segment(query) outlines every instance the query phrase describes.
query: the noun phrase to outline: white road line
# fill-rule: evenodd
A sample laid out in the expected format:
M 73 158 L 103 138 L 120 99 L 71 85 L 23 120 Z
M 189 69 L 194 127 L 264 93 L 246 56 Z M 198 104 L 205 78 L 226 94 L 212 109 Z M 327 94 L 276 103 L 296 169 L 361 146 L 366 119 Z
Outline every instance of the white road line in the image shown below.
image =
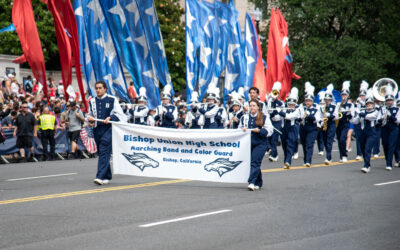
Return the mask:
M 376 186 L 388 185 L 389 184 L 400 183 L 400 180 L 395 181 L 382 183 L 374 184 Z
M 159 225 L 176 222 L 193 219 L 206 216 L 218 214 L 223 213 L 230 212 L 233 210 L 220 210 L 218 211 L 217 211 L 206 213 L 190 216 L 184 217 L 168 220 L 157 222 L 142 225 L 138 226 L 141 227 L 145 228 Z
M 64 174 L 50 175 L 44 176 L 28 177 L 24 178 L 8 179 L 5 181 L 14 181 L 27 180 L 34 179 L 45 178 L 54 177 L 63 176 L 74 175 L 78 173 L 66 173 Z

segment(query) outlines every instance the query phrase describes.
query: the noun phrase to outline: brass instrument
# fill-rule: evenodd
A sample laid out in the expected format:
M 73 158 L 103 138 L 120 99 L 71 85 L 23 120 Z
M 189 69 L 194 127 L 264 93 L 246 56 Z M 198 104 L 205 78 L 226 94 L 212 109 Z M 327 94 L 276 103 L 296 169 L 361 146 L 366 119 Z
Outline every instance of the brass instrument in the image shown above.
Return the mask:
M 342 100 L 339 106 L 338 111 L 338 116 L 339 116 L 337 120 L 334 122 L 336 122 L 336 126 L 337 128 L 340 120 L 343 116 L 342 112 L 340 112 L 340 110 L 342 107 L 342 106 L 345 102 L 346 101 L 342 99 Z
M 326 116 L 326 105 L 324 106 L 323 115 L 323 124 L 322 129 L 323 131 L 327 131 L 328 123 L 328 118 Z
M 381 78 L 375 82 L 372 88 L 373 90 L 373 94 L 374 98 L 381 102 L 385 101 L 386 89 L 388 85 L 391 85 L 393 92 L 395 95 L 398 91 L 398 86 L 396 82 L 392 79 L 388 78 Z
M 278 94 L 280 94 L 278 90 L 274 89 L 273 89 L 271 93 L 271 97 L 275 99 L 280 95 Z

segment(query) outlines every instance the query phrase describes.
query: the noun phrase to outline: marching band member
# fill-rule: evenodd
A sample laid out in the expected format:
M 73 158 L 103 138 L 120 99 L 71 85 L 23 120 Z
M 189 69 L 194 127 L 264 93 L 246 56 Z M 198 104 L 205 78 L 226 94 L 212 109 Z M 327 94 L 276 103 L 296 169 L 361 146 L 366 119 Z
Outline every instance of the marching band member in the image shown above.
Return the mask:
M 237 129 L 239 126 L 240 120 L 243 115 L 243 111 L 241 109 L 241 104 L 238 98 L 238 96 L 236 92 L 233 92 L 231 95 L 231 99 L 232 103 L 231 106 L 232 110 L 233 111 L 228 114 L 228 125 L 230 129 Z
M 398 142 L 399 132 L 400 114 L 399 110 L 394 102 L 394 98 L 395 99 L 391 85 L 386 86 L 386 92 L 385 97 L 386 107 L 382 109 L 384 114 L 382 121 L 382 143 L 385 156 L 386 164 L 386 170 L 392 170 L 392 166 L 393 156 L 396 148 L 397 140 Z
M 339 119 L 338 126 L 336 130 L 336 134 L 338 142 L 340 158 L 340 162 L 348 162 L 347 155 L 347 146 L 346 148 L 348 132 L 350 128 L 350 120 L 353 118 L 354 114 L 352 111 L 354 111 L 353 105 L 348 99 L 350 92 L 350 81 L 345 81 L 342 85 L 342 90 L 341 94 L 342 100 L 339 106 L 339 110 L 341 117 L 341 119 L 339 114 Z
M 147 120 L 147 124 L 148 126 L 152 126 L 152 127 L 156 126 L 155 116 L 156 114 L 156 110 L 154 109 L 151 110 L 150 109 L 148 115 Z
M 282 131 L 282 122 L 283 118 L 279 114 L 279 113 L 276 109 L 283 107 L 283 102 L 278 99 L 281 88 L 281 82 L 275 82 L 272 88 L 271 93 L 266 95 L 266 100 L 263 112 L 265 113 L 269 113 L 273 127 L 276 129 L 273 132 L 272 136 L 268 138 L 269 142 L 270 151 L 269 160 L 272 162 L 276 162 L 278 159 L 278 153 L 277 148 L 280 135 L 276 130 Z M 269 109 L 274 109 L 276 110 L 267 110 Z M 281 139 L 282 141 L 282 136 Z
M 112 178 L 112 175 L 110 165 L 110 158 L 112 151 L 112 129 L 109 121 L 117 121 L 126 122 L 126 117 L 121 108 L 117 99 L 113 96 L 107 94 L 107 84 L 103 81 L 99 81 L 95 83 L 95 88 L 97 96 L 89 101 L 89 112 L 87 118 L 90 125 L 94 127 L 94 136 L 98 151 L 98 168 L 94 184 L 101 185 L 108 184 Z M 96 120 L 96 119 L 105 120 L 102 122 Z
M 195 129 L 201 129 L 204 124 L 204 115 L 203 115 L 199 112 L 198 105 L 199 104 L 198 99 L 198 93 L 195 91 L 194 91 L 191 96 L 191 105 L 192 109 L 189 111 L 187 113 L 185 120 L 185 124 L 188 128 Z
M 219 129 L 223 129 L 225 128 L 227 124 L 227 120 L 228 116 L 226 111 L 224 107 L 221 105 L 219 96 L 217 96 L 216 99 L 216 106 L 218 106 L 218 111 L 215 117 L 215 120 L 217 124 L 217 128 Z
M 324 145 L 326 150 L 326 154 L 325 165 L 329 165 L 332 161 L 332 157 L 331 155 L 332 151 L 332 147 L 336 130 L 336 125 L 335 121 L 338 117 L 338 106 L 332 104 L 333 96 L 332 91 L 333 93 L 333 84 L 329 84 L 325 93 L 325 97 L 324 97 L 326 105 L 325 106 L 322 112 L 323 118 L 323 135 Z
M 259 89 L 258 88 L 253 86 L 249 90 L 249 100 L 254 99 L 258 100 L 260 104 L 260 108 L 263 112 L 264 108 L 264 103 L 260 101 L 259 93 Z
M 310 82 L 306 82 L 305 87 L 305 92 L 306 92 L 304 105 L 302 104 L 300 108 L 302 120 L 300 127 L 300 140 L 303 148 L 304 162 L 305 167 L 311 167 L 312 158 L 314 146 L 314 143 L 317 137 L 318 131 L 318 127 L 320 127 L 322 122 L 322 117 L 320 109 L 317 105 L 313 103 L 314 97 L 314 92 L 315 88 Z
M 324 145 L 323 136 L 323 132 L 321 128 L 319 128 L 318 131 L 317 140 L 317 144 L 319 153 L 318 154 L 322 156 L 324 155 Z M 325 95 L 325 91 L 320 91 L 318 94 L 319 100 L 320 112 L 321 110 L 321 113 L 325 106 L 325 102 L 324 97 Z M 322 113 L 321 114 L 322 116 Z
M 379 114 L 377 122 L 375 125 L 376 134 L 375 138 L 375 142 L 372 149 L 372 153 L 374 158 L 375 158 L 379 157 L 381 141 L 382 127 L 382 118 L 384 114 L 384 110 L 382 108 L 383 106 L 381 102 L 377 100 L 375 100 L 375 107 Z
M 394 153 L 395 159 L 395 161 L 394 166 L 399 167 L 400 165 L 399 166 L 400 160 L 400 127 L 399 130 L 399 136 L 397 138 L 396 148 Z M 400 91 L 399 91 L 397 100 L 396 101 L 396 105 L 399 110 L 400 110 Z
M 146 91 L 145 87 L 140 87 L 139 92 L 138 105 L 133 106 L 129 111 L 133 118 L 133 123 L 136 124 L 143 125 L 147 125 L 147 119 L 149 111 L 148 107 L 147 106 L 147 100 Z
M 200 107 L 199 111 L 205 118 L 205 120 L 203 128 L 206 129 L 216 129 L 219 127 L 218 126 L 215 120 L 215 116 L 216 116 L 219 110 L 219 108 L 216 104 L 216 100 L 219 95 L 219 89 L 214 85 L 210 84 L 207 91 L 207 97 L 206 95 L 207 105 L 204 107 Z
M 368 89 L 366 97 L 366 109 L 359 110 L 360 108 L 357 109 L 359 124 L 360 122 L 360 132 L 359 136 L 361 149 L 363 154 L 364 166 L 361 170 L 362 172 L 366 173 L 370 172 L 370 161 L 371 155 L 376 133 L 375 129 L 375 125 L 378 118 L 378 112 L 375 108 L 374 100 L 372 92 L 372 89 Z
M 287 108 L 284 112 L 279 108 L 276 109 L 280 110 L 278 114 L 284 118 L 284 123 L 281 137 L 284 154 L 284 168 L 289 170 L 291 163 L 292 159 L 295 149 L 295 144 L 298 143 L 298 136 L 297 129 L 295 124 L 296 120 L 301 118 L 300 110 L 296 106 L 298 99 L 298 90 L 295 86 L 291 90 L 289 97 L 287 101 Z
M 172 90 L 170 85 L 166 85 L 163 90 L 161 99 L 162 103 L 162 105 L 158 106 L 157 109 L 157 115 L 155 116 L 155 120 L 159 122 L 159 126 L 166 128 L 176 128 L 176 126 L 175 122 L 178 118 L 178 114 L 177 109 L 172 103 L 171 105 L 171 90 Z
M 360 109 L 365 108 L 365 104 L 366 96 L 369 85 L 366 81 L 362 81 L 360 88 L 360 93 L 358 98 L 357 99 L 357 107 Z M 356 160 L 361 160 L 362 158 L 363 153 L 362 152 L 360 142 L 360 138 L 359 138 L 361 131 L 361 124 L 359 123 L 355 123 L 354 126 L 355 135 L 356 139 L 356 145 L 357 153 Z
M 261 169 L 260 167 L 267 148 L 266 142 L 267 142 L 266 138 L 272 135 L 273 129 L 272 125 L 267 113 L 267 115 L 260 111 L 260 105 L 258 101 L 254 99 L 250 99 L 249 105 L 250 113 L 242 116 L 239 127 L 245 131 L 247 129 L 252 129 L 251 136 L 251 166 L 250 175 L 248 181 L 249 182 L 248 189 L 251 191 L 257 190 L 261 187 L 263 183 Z

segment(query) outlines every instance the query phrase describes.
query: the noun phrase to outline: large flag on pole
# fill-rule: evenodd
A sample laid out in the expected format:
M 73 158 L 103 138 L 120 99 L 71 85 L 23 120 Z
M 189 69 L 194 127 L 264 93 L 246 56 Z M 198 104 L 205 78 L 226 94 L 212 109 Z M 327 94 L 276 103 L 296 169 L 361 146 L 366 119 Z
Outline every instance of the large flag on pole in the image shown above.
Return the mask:
M 48 0 L 47 4 L 48 8 L 51 13 L 53 17 L 56 35 L 59 53 L 61 68 L 61 72 L 63 84 L 65 92 L 67 98 L 69 97 L 66 91 L 71 83 L 72 81 L 72 56 L 71 45 L 67 34 L 64 27 L 59 10 L 55 4 L 55 0 Z M 62 4 L 62 1 L 58 2 Z M 59 6 L 62 7 L 64 6 Z
M 80 61 L 79 40 L 77 26 L 77 24 L 72 6 L 70 0 L 48 0 L 51 1 L 57 11 L 59 15 L 60 20 L 64 29 L 58 31 L 56 26 L 56 35 L 58 36 L 57 32 L 65 38 L 65 40 L 69 41 L 70 50 L 71 55 L 70 60 L 71 60 L 68 64 L 68 69 L 72 74 L 72 67 L 75 67 L 77 81 L 82 100 L 87 110 L 88 104 L 86 100 L 86 95 L 82 79 L 81 65 Z M 67 81 L 66 83 L 64 78 L 63 80 L 64 90 L 67 90 L 69 85 L 72 83 L 72 78 Z M 65 67 L 62 67 L 63 71 Z M 64 44 L 67 45 L 67 43 Z
M 257 61 L 255 68 L 253 83 L 253 86 L 257 87 L 259 90 L 260 101 L 265 101 L 265 96 L 267 92 L 266 88 L 265 67 L 264 62 L 262 56 L 263 55 L 260 41 L 259 36 L 256 29 L 255 29 L 256 35 L 257 52 L 258 56 Z M 255 28 L 254 20 L 253 18 L 252 21 L 253 25 Z
M 75 5 L 75 13 L 81 13 L 83 18 L 84 29 L 79 29 L 79 36 L 86 36 L 87 42 L 84 46 L 89 45 L 84 48 L 89 50 L 85 52 L 85 56 L 91 56 L 86 61 L 90 61 L 93 69 L 96 80 L 104 80 L 108 87 L 108 92 L 128 102 L 129 102 L 128 93 L 128 89 L 126 83 L 121 62 L 116 50 L 113 39 L 103 13 L 103 11 L 98 0 L 81 0 L 81 5 Z M 83 10 L 80 12 L 79 7 Z M 86 74 L 91 72 L 86 71 Z
M 13 0 L 12 17 L 12 21 L 16 29 L 18 36 L 20 40 L 22 49 L 24 53 L 25 57 L 31 68 L 32 72 L 35 77 L 43 86 L 44 94 L 48 99 L 48 92 L 47 87 L 46 76 L 45 63 L 42 48 L 35 21 L 31 1 L 29 0 Z
M 258 53 L 257 40 L 258 42 L 257 32 L 254 24 L 249 14 L 246 12 L 245 23 L 245 39 L 244 44 L 245 44 L 244 48 L 246 63 L 246 81 L 244 89 L 246 98 L 248 97 L 248 89 L 253 86 L 254 77 L 255 75 L 255 71 L 258 59 L 262 55 Z
M 268 43 L 267 62 L 267 71 L 266 75 L 267 81 L 267 92 L 270 92 L 273 86 L 274 82 L 279 81 L 282 83 L 282 88 L 280 93 L 280 97 L 284 100 L 289 93 L 291 86 L 292 78 L 300 78 L 292 72 L 293 60 L 292 56 L 289 49 L 288 29 L 288 25 L 282 15 L 279 9 L 271 9 L 271 17 L 269 35 Z

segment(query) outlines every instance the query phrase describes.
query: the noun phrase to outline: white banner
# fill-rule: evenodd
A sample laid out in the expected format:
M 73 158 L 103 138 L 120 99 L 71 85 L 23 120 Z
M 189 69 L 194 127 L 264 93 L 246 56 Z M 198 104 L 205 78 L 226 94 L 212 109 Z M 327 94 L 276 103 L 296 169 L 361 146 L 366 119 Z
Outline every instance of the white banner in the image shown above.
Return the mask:
M 113 123 L 112 128 L 113 164 L 113 173 L 118 174 L 153 177 L 186 179 L 206 181 L 237 183 L 247 183 L 250 171 L 251 155 L 250 151 L 251 147 L 251 137 L 249 131 L 244 132 L 241 130 L 212 130 L 168 129 L 164 128 L 125 124 Z

